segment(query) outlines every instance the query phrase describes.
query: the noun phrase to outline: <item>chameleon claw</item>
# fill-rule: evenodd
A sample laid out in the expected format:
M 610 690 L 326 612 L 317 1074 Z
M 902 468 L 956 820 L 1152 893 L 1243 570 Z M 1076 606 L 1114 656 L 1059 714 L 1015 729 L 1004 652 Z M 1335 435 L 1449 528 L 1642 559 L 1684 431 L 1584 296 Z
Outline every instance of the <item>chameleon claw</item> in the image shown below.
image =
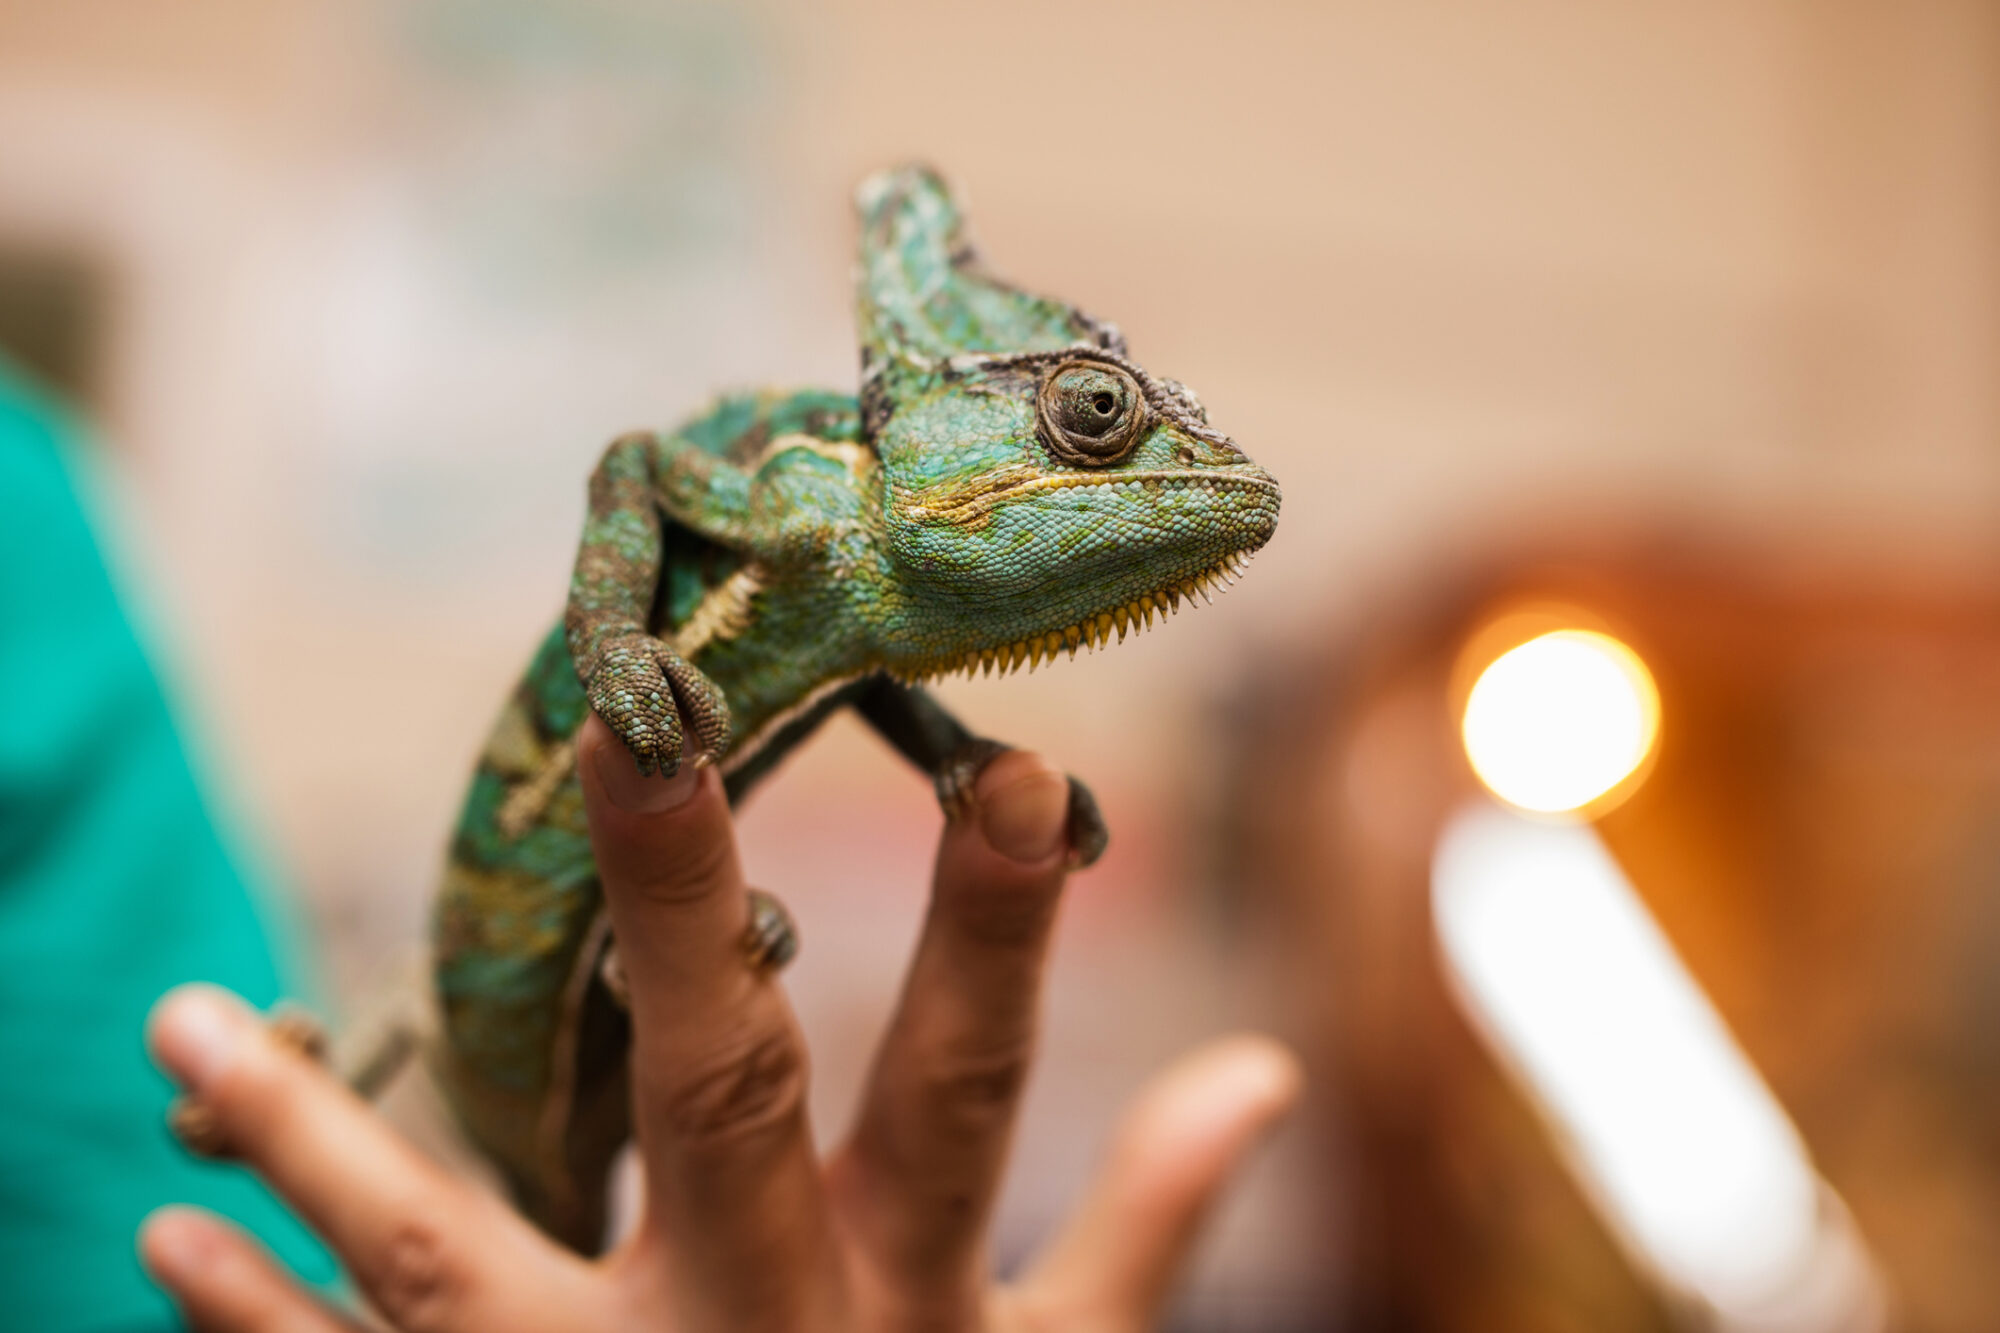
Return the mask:
M 979 776 L 992 761 L 1012 747 L 990 739 L 974 737 L 962 744 L 937 771 L 934 778 L 937 797 L 948 820 L 963 819 L 971 814 L 973 805 L 973 788 Z
M 754 970 L 765 975 L 781 969 L 797 956 L 799 945 L 797 929 L 788 911 L 776 897 L 762 890 L 750 889 L 748 895 L 749 917 L 741 942 L 743 953 Z
M 167 1125 L 170 1132 L 191 1154 L 208 1160 L 226 1160 L 232 1156 L 230 1146 L 212 1109 L 203 1103 L 184 1097 L 175 1100 L 168 1110 Z
M 630 985 L 615 939 L 607 943 L 599 962 L 598 971 L 599 978 L 606 990 L 621 1009 L 630 1011 Z
M 727 702 L 721 691 L 707 676 L 668 645 L 661 644 L 658 660 L 660 670 L 669 688 L 673 708 L 688 737 L 700 743 L 694 762 L 701 765 L 716 761 L 728 751 L 731 738 L 731 720 Z
M 326 1063 L 329 1052 L 329 1042 L 324 1026 L 306 1010 L 294 1004 L 283 1003 L 274 1010 L 268 1026 L 269 1035 L 273 1041 L 302 1055 L 316 1063 Z
M 934 778 L 938 798 L 947 820 L 966 818 L 972 812 L 974 784 L 987 765 L 1012 747 L 984 738 L 973 738 L 961 746 L 941 767 Z M 1067 833 L 1070 849 L 1069 866 L 1083 869 L 1095 863 L 1107 848 L 1110 833 L 1092 792 L 1084 783 L 1072 776 L 1068 780 L 1070 794 Z
M 1095 863 L 1106 850 L 1109 840 L 1109 830 L 1092 792 L 1086 784 L 1071 775 L 1068 779 L 1069 787 L 1068 838 L 1071 849 L 1068 865 L 1077 869 L 1085 868 Z

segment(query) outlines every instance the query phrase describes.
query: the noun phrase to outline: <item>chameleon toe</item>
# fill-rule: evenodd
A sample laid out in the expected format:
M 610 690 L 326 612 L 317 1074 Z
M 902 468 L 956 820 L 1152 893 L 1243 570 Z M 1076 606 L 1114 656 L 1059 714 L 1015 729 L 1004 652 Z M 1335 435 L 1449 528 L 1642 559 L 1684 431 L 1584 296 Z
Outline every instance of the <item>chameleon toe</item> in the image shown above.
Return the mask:
M 694 740 L 698 756 L 704 760 L 718 759 L 729 751 L 731 737 L 731 718 L 726 697 L 705 674 L 670 648 L 663 647 L 659 659 L 660 670 L 670 690 L 674 708 L 685 731 Z
M 169 1108 L 167 1122 L 169 1130 L 190 1153 L 209 1160 L 226 1160 L 232 1155 L 230 1146 L 212 1109 L 203 1103 L 184 1097 L 175 1101 Z
M 587 675 L 586 693 L 592 707 L 632 753 L 641 773 L 671 775 L 678 769 L 682 748 L 682 731 L 672 688 L 659 659 L 667 650 L 648 635 L 624 635 L 605 645 Z
M 1003 743 L 980 737 L 971 737 L 958 746 L 935 772 L 935 789 L 940 805 L 948 820 L 961 818 L 970 813 L 973 789 L 980 775 L 988 765 L 1011 748 Z
M 788 911 L 776 897 L 762 890 L 751 889 L 748 894 L 749 918 L 742 941 L 743 953 L 753 969 L 761 973 L 771 973 L 781 969 L 796 957 L 799 946 L 797 929 Z
M 1081 780 L 1072 776 L 1068 778 L 1070 799 L 1068 822 L 1068 835 L 1071 848 L 1071 865 L 1076 868 L 1085 868 L 1095 863 L 1108 847 L 1109 830 L 1092 792 Z

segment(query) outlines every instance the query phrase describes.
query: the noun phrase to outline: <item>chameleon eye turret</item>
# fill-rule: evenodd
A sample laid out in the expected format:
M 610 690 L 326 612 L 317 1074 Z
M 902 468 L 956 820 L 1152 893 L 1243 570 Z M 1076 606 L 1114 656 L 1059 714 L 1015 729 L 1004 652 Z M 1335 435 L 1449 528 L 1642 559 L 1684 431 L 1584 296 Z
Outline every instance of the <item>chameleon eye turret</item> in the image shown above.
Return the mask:
M 1043 440 L 1060 461 L 1082 466 L 1101 467 L 1117 462 L 1133 449 L 1148 423 L 1148 411 L 1139 385 L 1127 371 L 1115 365 L 1093 360 L 1072 360 L 1058 365 L 1045 380 L 1038 395 L 1038 418 Z

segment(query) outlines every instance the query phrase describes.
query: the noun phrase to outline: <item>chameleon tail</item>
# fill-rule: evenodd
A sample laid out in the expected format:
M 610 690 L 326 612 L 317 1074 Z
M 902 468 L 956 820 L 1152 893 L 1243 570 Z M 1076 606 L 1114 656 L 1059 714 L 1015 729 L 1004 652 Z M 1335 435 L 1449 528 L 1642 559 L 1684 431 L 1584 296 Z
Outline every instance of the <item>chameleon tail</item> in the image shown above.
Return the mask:
M 602 987 L 593 986 L 597 952 L 602 949 L 601 900 L 569 745 L 588 708 L 560 626 L 544 639 L 526 676 L 488 739 L 460 816 L 434 915 L 433 942 L 438 1006 L 444 1040 L 437 1044 L 433 1073 L 467 1135 L 497 1165 L 530 1219 L 575 1248 L 594 1251 L 603 1235 L 603 1176 L 625 1133 L 622 1013 L 596 1014 Z

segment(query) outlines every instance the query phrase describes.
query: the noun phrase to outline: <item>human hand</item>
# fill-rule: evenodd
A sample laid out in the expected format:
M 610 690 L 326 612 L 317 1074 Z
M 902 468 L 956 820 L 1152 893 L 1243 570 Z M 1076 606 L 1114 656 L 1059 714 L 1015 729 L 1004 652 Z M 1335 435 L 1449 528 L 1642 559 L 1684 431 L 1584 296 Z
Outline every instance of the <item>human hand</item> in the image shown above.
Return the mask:
M 496 1197 L 433 1164 L 320 1067 L 269 1038 L 249 1008 L 213 988 L 183 987 L 157 1007 L 150 1037 L 158 1061 L 212 1111 L 231 1147 L 321 1234 L 392 1326 L 418 1333 L 664 1328 L 679 1333 L 773 1329 L 1122 1333 L 1151 1326 L 1191 1248 L 1203 1215 L 1255 1141 L 1295 1100 L 1299 1077 L 1290 1055 L 1262 1037 L 1227 1037 L 1184 1057 L 1150 1082 L 1126 1111 L 1101 1171 L 1062 1230 L 1018 1281 L 995 1286 L 986 1272 L 986 1231 L 1034 1046 L 1041 976 L 1065 872 L 1066 778 L 1035 755 L 1013 751 L 993 761 L 976 781 L 971 813 L 946 826 L 920 944 L 848 1141 L 821 1162 L 805 1117 L 806 1052 L 782 990 L 742 962 L 746 894 L 721 783 L 712 768 L 688 766 L 672 779 L 646 778 L 595 717 L 580 737 L 580 764 L 596 856 L 632 996 L 634 1116 L 647 1197 L 634 1233 L 602 1260 L 585 1260 L 549 1242 Z M 139 1242 L 144 1262 L 201 1333 L 337 1333 L 361 1326 L 298 1286 L 251 1238 L 196 1210 L 169 1208 L 149 1218 Z

